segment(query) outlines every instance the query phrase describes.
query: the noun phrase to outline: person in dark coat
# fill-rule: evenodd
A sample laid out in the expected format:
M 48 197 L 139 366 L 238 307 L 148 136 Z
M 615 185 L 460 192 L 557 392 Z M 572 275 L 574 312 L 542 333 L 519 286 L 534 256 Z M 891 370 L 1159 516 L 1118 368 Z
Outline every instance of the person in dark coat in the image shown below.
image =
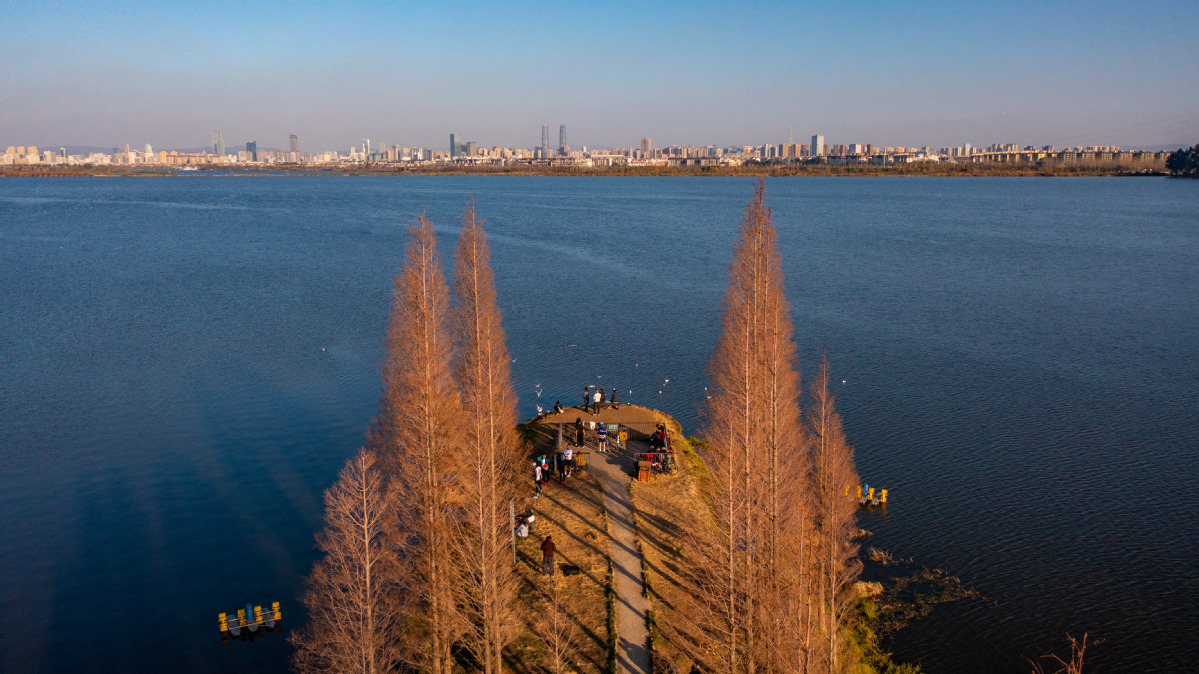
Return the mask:
M 619 404 L 618 395 L 618 391 L 616 387 L 613 387 L 610 394 L 609 399 L 613 409 L 618 409 Z
M 575 446 L 581 449 L 585 446 L 585 430 L 581 418 L 577 418 L 575 424 Z
M 554 555 L 556 551 L 556 547 L 552 540 L 552 536 L 547 535 L 541 546 L 541 550 L 543 554 L 542 567 L 542 575 L 555 576 L 554 561 Z
M 584 388 L 584 398 L 583 411 L 588 412 L 591 399 L 590 388 L 589 386 Z

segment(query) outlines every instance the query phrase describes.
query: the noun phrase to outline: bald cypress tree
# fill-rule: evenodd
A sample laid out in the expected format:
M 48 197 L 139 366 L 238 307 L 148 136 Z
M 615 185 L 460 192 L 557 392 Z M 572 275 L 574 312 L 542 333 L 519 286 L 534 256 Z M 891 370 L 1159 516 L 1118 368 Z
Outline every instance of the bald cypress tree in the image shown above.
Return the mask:
M 842 633 L 850 616 L 855 597 L 851 587 L 860 574 L 861 565 L 857 557 L 858 546 L 853 541 L 856 531 L 856 502 L 847 496 L 852 488 L 860 483 L 855 464 L 853 448 L 847 443 L 839 414 L 835 411 L 835 397 L 828 389 L 828 364 L 825 356 L 810 391 L 811 401 L 808 411 L 812 458 L 812 493 L 815 504 L 817 586 L 822 606 L 820 629 L 823 637 L 822 651 L 828 673 L 844 671 L 853 663 L 847 662 L 848 652 Z
M 452 375 L 452 354 L 449 293 L 431 222 L 422 214 L 411 228 L 404 262 L 396 280 L 386 346 L 388 356 L 383 369 L 384 391 L 372 441 L 388 467 L 395 483 L 397 520 L 401 538 L 400 561 L 407 600 L 405 622 L 401 635 L 409 664 L 434 674 L 447 674 L 452 670 L 451 647 L 461 633 L 462 623 L 454 592 L 455 554 L 453 536 L 460 519 L 461 491 L 456 470 L 461 406 Z
M 721 336 L 708 367 L 713 384 L 705 415 L 712 479 L 707 482 L 705 497 L 711 506 L 711 520 L 698 523 L 690 535 L 688 554 L 694 566 L 684 575 L 694 601 L 689 607 L 694 626 L 680 625 L 680 632 L 694 632 L 696 644 L 707 644 L 691 654 L 714 670 L 730 672 L 785 671 L 798 657 L 788 649 L 781 630 L 789 629 L 802 604 L 797 551 L 807 518 L 802 491 L 806 457 L 799 404 L 801 394 L 789 306 L 785 299 L 781 259 L 763 184 L 760 180 L 741 220 L 740 233 L 729 268 L 729 285 L 724 299 Z
M 295 647 L 294 663 L 297 670 L 303 672 L 359 672 L 373 674 L 395 671 L 399 658 L 395 637 L 401 616 L 394 539 L 394 512 L 386 479 L 373 454 L 364 450 L 348 461 L 335 482 L 325 493 L 325 528 L 317 537 L 317 546 L 324 555 L 315 565 L 307 580 L 302 600 L 309 612 L 310 622 L 290 636 L 290 640 Z
M 464 517 L 456 539 L 461 562 L 457 588 L 468 626 L 465 643 L 488 674 L 498 674 L 502 668 L 502 650 L 514 638 L 517 628 L 514 606 L 517 582 L 509 543 L 510 531 L 509 500 L 515 496 L 521 457 L 514 430 L 517 422 L 516 395 L 511 379 L 510 361 L 497 299 L 488 246 L 482 220 L 476 218 L 473 200 L 464 215 L 455 258 L 454 281 L 455 308 L 453 322 L 458 354 L 455 369 L 463 410 L 461 427 L 464 437 L 458 467 Z

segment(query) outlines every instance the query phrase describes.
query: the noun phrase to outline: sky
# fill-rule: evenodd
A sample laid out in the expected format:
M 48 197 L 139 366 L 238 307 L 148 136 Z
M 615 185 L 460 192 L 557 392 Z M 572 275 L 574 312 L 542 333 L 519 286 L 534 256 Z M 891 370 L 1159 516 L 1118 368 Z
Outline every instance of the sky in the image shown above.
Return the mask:
M 0 0 L 0 145 L 204 147 L 218 127 L 230 149 L 252 139 L 262 147 L 287 148 L 288 134 L 298 134 L 302 151 L 343 150 L 369 137 L 372 143 L 444 148 L 452 131 L 483 146 L 534 147 L 545 123 L 556 145 L 559 124 L 566 124 L 571 146 L 634 147 L 644 135 L 656 145 L 743 145 L 786 142 L 789 127 L 799 143 L 820 132 L 827 142 L 942 147 L 970 144 L 1175 146 L 1199 144 L 1199 1 L 1099 2 L 651 2 L 184 2 Z

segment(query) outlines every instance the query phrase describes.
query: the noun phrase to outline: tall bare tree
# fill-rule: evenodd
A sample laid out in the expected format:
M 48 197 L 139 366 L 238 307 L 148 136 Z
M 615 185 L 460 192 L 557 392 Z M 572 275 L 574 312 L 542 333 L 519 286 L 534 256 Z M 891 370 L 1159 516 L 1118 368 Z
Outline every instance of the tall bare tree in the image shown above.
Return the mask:
M 409 599 L 404 636 L 409 664 L 436 674 L 447 674 L 452 670 L 451 647 L 461 633 L 462 623 L 454 595 L 454 530 L 460 522 L 460 486 L 455 470 L 460 451 L 459 432 L 461 406 L 452 375 L 449 294 L 431 222 L 422 214 L 410 229 L 411 237 L 395 288 L 387 341 L 387 359 L 383 369 L 384 390 L 373 440 L 389 467 L 396 485 L 398 522 L 403 538 L 401 560 Z
M 325 556 L 315 564 L 301 599 L 309 611 L 310 623 L 289 638 L 295 647 L 294 662 L 300 672 L 359 672 L 370 674 L 394 671 L 399 657 L 393 633 L 400 618 L 399 589 L 396 584 L 393 511 L 384 477 L 373 454 L 363 450 L 342 469 L 337 480 L 325 493 L 325 529 L 317 535 L 317 545 Z
M 578 652 L 580 637 L 577 619 L 569 613 L 564 601 L 563 580 L 556 576 L 542 586 L 540 592 L 541 614 L 533 624 L 533 631 L 547 649 L 549 657 L 548 665 L 542 668 L 548 674 L 567 674 L 576 670 L 573 664 L 573 656 Z
M 517 625 L 514 607 L 517 580 L 509 545 L 510 529 L 509 500 L 515 496 L 521 457 L 515 431 L 517 421 L 516 394 L 511 380 L 510 359 L 505 340 L 483 220 L 477 219 L 473 200 L 465 212 L 455 257 L 454 324 L 458 355 L 455 368 L 463 409 L 461 428 L 465 434 L 458 464 L 465 517 L 457 539 L 461 562 L 458 588 L 468 627 L 466 645 L 483 665 L 486 674 L 496 674 L 502 670 L 502 650 L 515 637 Z
M 798 660 L 796 653 L 778 651 L 788 643 L 783 638 L 803 610 L 801 548 L 809 516 L 801 487 L 807 473 L 799 401 L 801 394 L 789 306 L 785 299 L 781 259 L 763 184 L 760 180 L 741 220 L 739 239 L 735 246 L 723 308 L 723 331 L 709 365 L 713 386 L 706 412 L 706 431 L 711 452 L 708 458 L 713 475 L 705 495 L 712 508 L 712 521 L 699 524 L 690 535 L 689 554 L 695 563 L 687 577 L 695 618 L 696 644 L 707 644 L 694 653 L 714 669 L 731 672 L 786 671 Z
M 828 363 L 826 355 L 810 388 L 809 423 L 812 439 L 812 483 L 816 509 L 818 560 L 823 613 L 822 631 L 826 646 L 824 655 L 828 673 L 844 671 L 853 663 L 846 662 L 847 648 L 841 634 L 850 615 L 854 597 L 852 587 L 861 570 L 854 538 L 856 531 L 856 502 L 847 496 L 850 490 L 860 483 L 855 464 L 853 448 L 846 442 L 839 414 L 835 410 L 835 397 L 828 389 Z

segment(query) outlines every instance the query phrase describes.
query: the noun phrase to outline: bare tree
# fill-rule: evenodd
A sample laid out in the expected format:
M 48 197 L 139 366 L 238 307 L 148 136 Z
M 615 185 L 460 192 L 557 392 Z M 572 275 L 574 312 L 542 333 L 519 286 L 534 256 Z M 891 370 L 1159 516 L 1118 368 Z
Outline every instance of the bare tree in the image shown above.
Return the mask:
M 576 670 L 572 663 L 572 655 L 578 652 L 579 644 L 579 629 L 574 617 L 569 614 L 563 602 L 562 580 L 556 576 L 547 581 L 541 592 L 542 613 L 533 624 L 534 632 L 546 647 L 549 654 L 549 666 L 544 668 L 547 674 L 565 674 Z
M 458 467 L 465 516 L 456 541 L 459 551 L 459 601 L 464 610 L 468 628 L 465 643 L 488 674 L 502 671 L 502 650 L 516 635 L 517 625 L 514 606 L 517 578 L 513 567 L 509 543 L 510 532 L 509 500 L 515 496 L 521 457 L 515 431 L 517 421 L 516 394 L 511 380 L 510 359 L 505 340 L 483 221 L 476 218 L 473 200 L 465 212 L 455 258 L 455 296 L 454 325 L 458 354 L 455 368 L 463 409 L 462 429 L 465 437 Z
M 325 493 L 325 529 L 317 535 L 317 546 L 325 556 L 315 564 L 301 599 L 309 611 L 310 622 L 289 638 L 295 647 L 294 664 L 300 672 L 359 672 L 370 674 L 394 671 L 399 659 L 393 634 L 400 617 L 398 588 L 395 581 L 395 550 L 392 536 L 393 512 L 384 477 L 372 453 L 363 450 L 342 469 L 337 480 Z
M 818 374 L 810 389 L 809 423 L 812 439 L 812 487 L 816 510 L 816 544 L 818 548 L 817 563 L 821 578 L 819 591 L 823 610 L 823 634 L 827 651 L 824 655 L 829 673 L 846 670 L 852 663 L 847 662 L 847 649 L 841 633 L 851 613 L 854 597 L 852 587 L 862 568 L 856 554 L 858 547 L 853 541 L 856 531 L 856 502 L 847 496 L 850 488 L 859 484 L 852 448 L 846 441 L 839 416 L 834 408 L 835 396 L 828 390 L 828 364 L 826 355 L 822 360 Z
M 397 519 L 403 538 L 401 560 L 409 600 L 404 638 L 406 656 L 414 666 L 439 674 L 447 674 L 452 670 L 451 647 L 461 633 L 462 625 L 453 590 L 455 572 L 453 534 L 460 521 L 460 487 L 455 470 L 459 449 L 460 400 L 452 376 L 449 295 L 431 221 L 422 214 L 411 228 L 405 259 L 397 278 L 387 340 L 387 360 L 383 369 L 384 391 L 372 441 L 386 461 L 395 482 L 397 497 Z
M 730 672 L 789 671 L 799 659 L 791 636 L 803 609 L 802 547 L 809 517 L 801 487 L 807 471 L 799 404 L 800 390 L 789 306 L 785 299 L 781 260 L 769 209 L 764 202 L 764 183 L 760 180 L 742 218 L 723 307 L 723 331 L 709 365 L 713 386 L 705 414 L 712 475 L 704 494 L 711 507 L 711 520 L 698 522 L 689 535 L 688 553 L 694 563 L 685 574 L 693 625 L 679 625 L 680 632 L 693 632 L 694 657 L 713 669 Z

